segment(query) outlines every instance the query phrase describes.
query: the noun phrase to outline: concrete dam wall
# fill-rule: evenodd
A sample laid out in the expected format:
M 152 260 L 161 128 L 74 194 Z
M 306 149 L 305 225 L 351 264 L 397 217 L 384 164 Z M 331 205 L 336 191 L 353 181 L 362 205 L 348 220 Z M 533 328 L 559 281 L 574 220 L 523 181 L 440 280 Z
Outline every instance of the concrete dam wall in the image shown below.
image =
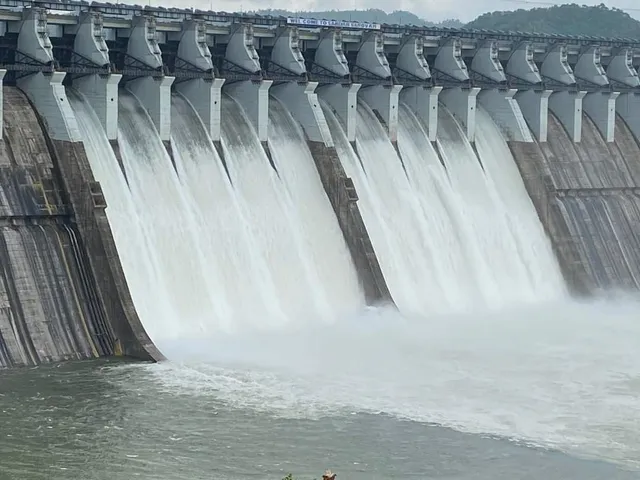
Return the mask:
M 63 181 L 55 147 L 43 130 L 37 115 L 25 94 L 14 87 L 5 87 L 3 91 L 4 129 L 0 157 L 2 200 L 2 236 L 0 241 L 2 314 L 0 318 L 0 366 L 33 365 L 46 362 L 97 357 L 122 352 L 113 328 L 116 323 L 109 319 L 101 298 L 100 286 L 94 277 L 86 245 L 79 231 L 73 207 Z
M 511 146 L 540 215 L 552 239 L 566 277 L 576 291 L 584 293 L 613 289 L 637 290 L 640 245 L 638 239 L 637 169 L 640 152 L 637 142 L 620 116 L 615 119 L 615 142 L 606 142 L 592 120 L 586 115 L 583 120 L 581 143 L 574 143 L 558 118 L 551 114 L 549 118 L 548 141 L 539 145 L 512 142 Z
M 640 286 L 640 207 L 637 203 L 640 126 L 636 45 L 621 41 L 555 38 L 506 33 L 494 39 L 478 32 L 266 17 L 69 2 L 34 7 L 19 0 L 0 0 L 4 92 L 0 187 L 2 191 L 2 316 L 0 320 L 0 367 L 116 355 L 159 361 L 185 343 L 193 349 L 209 336 L 283 327 L 295 322 L 328 322 L 359 315 L 368 305 L 395 305 L 404 315 L 443 315 L 557 299 L 565 295 L 565 280 L 574 291 L 587 294 L 613 288 L 636 289 Z

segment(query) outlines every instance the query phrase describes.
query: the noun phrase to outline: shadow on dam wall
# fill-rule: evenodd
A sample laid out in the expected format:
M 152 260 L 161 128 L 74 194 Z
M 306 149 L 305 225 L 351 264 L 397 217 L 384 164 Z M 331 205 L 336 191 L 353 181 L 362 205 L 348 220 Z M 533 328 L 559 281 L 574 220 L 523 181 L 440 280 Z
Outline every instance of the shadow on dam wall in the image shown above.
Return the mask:
M 612 288 L 635 289 L 640 288 L 640 243 L 635 233 L 640 226 L 640 200 L 636 194 L 640 180 L 640 147 L 622 119 L 616 118 L 616 137 L 614 143 L 606 143 L 590 118 L 585 115 L 581 143 L 573 143 L 558 119 L 549 113 L 548 143 L 530 143 L 510 142 L 510 146 L 540 217 L 551 239 L 565 277 L 575 292 L 585 294 Z
M 30 365 L 72 359 L 83 359 L 106 355 L 127 354 L 150 359 L 133 331 L 125 303 L 117 292 L 116 277 L 111 270 L 99 262 L 119 263 L 114 244 L 110 254 L 108 246 L 113 243 L 104 212 L 100 207 L 99 186 L 94 182 L 80 182 L 73 174 L 82 168 L 81 153 L 74 146 L 52 141 L 44 134 L 41 122 L 25 95 L 15 87 L 4 87 L 4 136 L 0 145 L 0 367 Z M 96 212 L 92 215 L 77 202 L 79 197 Z M 69 192 L 69 184 L 78 187 L 76 192 Z M 120 316 L 111 316 L 119 307 Z

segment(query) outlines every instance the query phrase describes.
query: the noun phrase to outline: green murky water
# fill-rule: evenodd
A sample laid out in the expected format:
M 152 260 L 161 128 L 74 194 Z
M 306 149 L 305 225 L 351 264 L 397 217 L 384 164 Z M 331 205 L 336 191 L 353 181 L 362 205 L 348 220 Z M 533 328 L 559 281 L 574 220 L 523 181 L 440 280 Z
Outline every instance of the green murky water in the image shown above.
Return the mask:
M 134 365 L 100 361 L 0 372 L 0 480 L 123 480 L 133 478 L 167 480 L 230 479 L 279 479 L 290 471 L 302 479 L 318 478 L 326 467 L 339 473 L 339 479 L 525 479 L 636 479 L 639 474 L 608 463 L 580 459 L 560 453 L 516 444 L 503 439 L 460 433 L 446 428 L 374 414 L 342 411 L 315 415 L 311 418 L 292 418 L 238 405 L 216 393 L 215 387 L 182 389 L 158 380 L 165 376 L 192 376 L 196 372 L 206 375 L 205 370 L 176 365 Z

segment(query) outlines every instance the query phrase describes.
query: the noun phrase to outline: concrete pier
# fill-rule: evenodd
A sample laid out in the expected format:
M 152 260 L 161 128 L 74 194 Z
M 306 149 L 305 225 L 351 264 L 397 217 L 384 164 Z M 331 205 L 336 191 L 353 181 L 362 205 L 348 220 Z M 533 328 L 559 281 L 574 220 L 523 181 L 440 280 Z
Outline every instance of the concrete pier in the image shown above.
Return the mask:
M 242 107 L 252 123 L 256 131 L 260 141 L 264 143 L 268 141 L 268 122 L 269 100 L 269 90 L 274 82 L 270 80 L 263 80 L 258 82 L 245 81 L 233 83 L 225 86 L 225 92 L 235 99 Z
M 207 27 L 204 21 L 190 19 L 183 22 L 181 35 L 177 53 L 177 57 L 191 66 L 196 68 L 202 72 L 213 72 L 212 56 L 207 43 L 206 31 Z
M 430 141 L 435 143 L 438 129 L 438 110 L 439 96 L 442 91 L 442 87 L 404 87 L 400 93 L 400 99 L 410 107 L 426 128 Z
M 396 61 L 396 76 L 400 78 L 400 83 L 405 77 L 413 83 L 422 81 L 426 85 L 402 87 L 400 91 L 400 100 L 404 102 L 414 111 L 425 127 L 431 142 L 435 141 L 437 130 L 438 97 L 443 87 L 432 87 L 427 83 L 431 78 L 431 72 L 424 54 L 424 41 L 422 37 L 409 35 L 399 49 Z M 395 125 L 393 142 L 397 136 L 397 119 L 388 124 Z M 390 102 L 394 100 L 391 96 Z
M 387 86 L 377 85 L 375 86 L 369 86 L 361 89 L 360 94 L 362 98 L 383 121 L 387 129 L 390 141 L 395 144 L 397 142 L 398 128 L 398 117 L 399 95 L 403 87 L 400 85 L 395 85 Z
M 25 8 L 22 12 L 22 20 L 19 28 L 19 32 L 17 42 L 17 51 L 29 56 L 36 61 L 44 65 L 48 65 L 54 62 L 53 47 L 47 32 L 47 17 L 44 9 L 32 8 Z
M 521 111 L 531 131 L 537 140 L 541 143 L 547 142 L 548 134 L 548 121 L 549 99 L 553 92 L 552 90 L 544 90 L 540 91 L 526 90 L 525 91 L 517 92 L 515 96 Z
M 95 73 L 72 79 L 74 88 L 83 94 L 97 115 L 109 140 L 117 140 L 118 108 L 118 87 L 123 75 L 117 74 L 99 74 Z M 85 12 L 81 14 L 74 42 L 74 52 L 89 60 L 97 66 L 102 67 L 108 71 L 110 63 L 108 47 L 104 37 L 103 18 L 99 12 Z
M 302 84 L 295 82 L 286 82 L 271 87 L 270 93 L 284 105 L 291 113 L 294 118 L 302 127 L 309 142 L 317 142 L 321 143 L 327 147 L 333 147 L 333 141 L 317 95 L 315 91 L 318 85 L 318 82 L 309 82 Z
M 357 96 L 362 84 L 334 84 L 319 87 L 318 92 L 319 96 L 330 105 L 343 125 L 349 142 L 355 142 L 356 136 L 357 108 Z
M 323 32 L 318 42 L 317 48 L 314 57 L 314 61 L 319 67 L 335 77 L 344 79 L 349 77 L 350 73 L 349 65 L 343 50 L 343 39 L 341 30 L 328 30 Z
M 640 139 L 640 93 L 623 93 L 617 98 L 616 108 L 617 113 L 621 116 L 636 139 Z
M 542 80 L 540 73 L 534 59 L 534 49 L 530 42 L 522 42 L 512 52 L 507 63 L 506 73 L 518 79 L 531 84 L 539 84 Z
M 586 95 L 583 100 L 583 107 L 584 111 L 592 120 L 602 135 L 606 142 L 610 143 L 614 142 L 615 138 L 616 106 L 616 101 L 620 94 L 619 92 L 593 92 Z
M 74 79 L 73 86 L 84 95 L 98 117 L 102 125 L 109 140 L 116 140 L 118 132 L 118 90 L 119 84 L 122 78 L 121 74 L 114 74 L 104 75 L 93 74 Z
M 502 65 L 499 60 L 498 51 L 498 45 L 496 41 L 489 40 L 485 42 L 476 52 L 472 60 L 471 69 L 475 72 L 494 82 L 501 83 L 506 82 L 506 77 Z
M 524 142 L 530 143 L 534 141 L 519 105 L 515 98 L 518 89 L 499 90 L 501 89 L 481 90 L 478 96 L 478 102 L 491 116 L 509 141 Z
M 228 41 L 225 53 L 225 59 L 245 72 L 254 73 L 260 72 L 261 68 L 258 54 L 255 48 L 253 28 L 251 24 L 240 24 L 235 26 L 228 36 Z
M 188 99 L 198 114 L 214 142 L 219 142 L 221 137 L 221 107 L 222 89 L 226 79 L 216 78 L 212 79 L 194 79 L 176 84 L 175 89 Z
M 300 48 L 299 33 L 297 28 L 284 28 L 279 31 L 274 43 L 271 55 L 271 62 L 288 72 L 292 74 L 301 76 L 306 73 L 306 68 L 305 61 Z
M 127 48 L 127 55 L 149 70 L 154 72 L 153 75 L 144 76 L 128 81 L 126 85 L 127 89 L 137 97 L 150 116 L 163 142 L 169 142 L 171 134 L 171 87 L 175 79 L 164 75 L 162 53 L 156 39 L 156 22 L 154 17 L 148 16 L 138 16 L 133 19 L 131 32 Z
M 383 80 L 390 79 L 392 75 L 388 60 L 384 51 L 384 43 L 382 35 L 376 32 L 371 32 L 364 36 L 359 47 L 356 59 L 356 66 L 368 73 Z
M 446 41 L 439 49 L 435 60 L 434 67 L 440 73 L 457 81 L 461 82 L 469 80 L 469 73 L 466 65 L 462 57 L 462 47 L 460 39 L 454 37 Z
M 74 43 L 74 52 L 89 60 L 95 65 L 103 67 L 109 66 L 110 62 L 109 55 L 109 50 L 104 37 L 103 20 L 103 16 L 98 12 L 82 12 L 79 18 Z
M 26 93 L 48 125 L 50 134 L 53 139 L 74 142 L 80 140 L 80 135 L 76 121 L 66 96 L 66 92 L 62 83 L 67 73 L 62 72 L 48 73 L 38 72 L 31 75 L 22 77 L 17 80 L 17 85 Z M 46 31 L 46 13 L 42 10 L 31 8 L 23 11 L 23 21 L 18 36 L 18 51 L 36 60 L 45 66 L 54 64 L 52 45 Z
M 430 68 L 424 54 L 424 40 L 421 36 L 408 35 L 401 46 L 396 59 L 396 68 L 400 74 L 400 78 L 404 72 L 415 79 L 426 81 L 431 78 L 431 73 Z
M 175 90 L 182 94 L 191 104 L 198 114 L 214 143 L 218 146 L 221 139 L 221 106 L 222 88 L 225 82 L 224 78 L 214 78 L 212 56 L 206 41 L 206 25 L 200 21 L 188 20 L 183 23 L 183 29 L 177 53 L 179 60 L 203 73 L 201 77 L 188 79 L 175 83 Z
M 574 74 L 568 62 L 567 49 L 566 45 L 562 44 L 558 44 L 549 51 L 543 61 L 540 71 L 543 76 L 565 85 L 572 85 L 576 83 Z
M 53 139 L 62 141 L 79 142 L 81 138 L 77 123 L 68 101 L 63 83 L 66 72 L 55 72 L 50 74 L 37 73 L 17 80 L 17 86 L 26 93 L 35 106 L 39 113 L 47 123 L 49 134 Z
M 601 55 L 600 48 L 596 46 L 593 46 L 588 48 L 579 56 L 578 61 L 574 69 L 574 74 L 576 78 L 581 79 L 601 87 L 610 84 L 605 71 L 601 63 Z
M 481 89 L 476 87 L 468 89 L 459 88 L 454 88 L 444 89 L 440 95 L 441 101 L 464 128 L 468 141 L 472 143 L 475 141 L 476 119 L 476 111 L 477 97 Z
M 268 138 L 268 124 L 269 90 L 274 81 L 268 80 L 243 80 L 231 83 L 227 81 L 224 86 L 224 91 L 231 96 L 241 105 L 254 127 L 261 142 L 268 153 L 266 145 Z M 248 24 L 239 24 L 229 36 L 225 54 L 226 60 L 249 74 L 260 75 L 261 69 L 259 57 L 254 45 L 253 28 Z
M 587 93 L 586 91 L 572 92 L 564 91 L 562 92 L 556 92 L 551 95 L 549 99 L 549 107 L 565 128 L 573 142 L 577 143 L 581 141 L 582 133 L 582 120 L 583 100 Z
M 636 87 L 640 86 L 640 79 L 637 71 L 633 64 L 633 51 L 629 48 L 622 48 L 614 55 L 606 69 L 606 74 L 609 79 L 630 87 Z
M 391 143 L 397 142 L 398 117 L 398 110 L 399 94 L 402 86 L 388 84 L 392 77 L 391 69 L 384 51 L 384 43 L 382 35 L 375 31 L 364 36 L 359 48 L 356 60 L 356 72 L 364 71 L 361 77 L 374 85 L 363 85 L 359 92 L 360 96 L 374 111 L 383 122 L 387 129 Z M 375 84 L 374 76 L 380 80 L 379 84 Z M 356 77 L 360 77 L 360 72 Z

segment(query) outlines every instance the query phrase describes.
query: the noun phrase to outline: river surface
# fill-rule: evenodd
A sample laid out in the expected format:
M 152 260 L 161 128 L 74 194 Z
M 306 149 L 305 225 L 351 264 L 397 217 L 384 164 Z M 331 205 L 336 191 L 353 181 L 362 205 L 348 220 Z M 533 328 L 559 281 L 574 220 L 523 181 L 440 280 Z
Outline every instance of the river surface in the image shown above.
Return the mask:
M 117 480 L 280 479 L 289 472 L 301 480 L 318 479 L 326 467 L 338 472 L 341 480 L 424 479 L 470 480 L 557 479 L 640 479 L 640 363 L 638 305 L 632 301 L 611 303 L 558 305 L 496 315 L 413 321 L 381 312 L 338 325 L 292 329 L 285 333 L 263 332 L 254 337 L 180 340 L 168 354 L 176 360 L 159 364 L 127 363 L 117 360 L 74 363 L 0 372 L 0 480 Z

